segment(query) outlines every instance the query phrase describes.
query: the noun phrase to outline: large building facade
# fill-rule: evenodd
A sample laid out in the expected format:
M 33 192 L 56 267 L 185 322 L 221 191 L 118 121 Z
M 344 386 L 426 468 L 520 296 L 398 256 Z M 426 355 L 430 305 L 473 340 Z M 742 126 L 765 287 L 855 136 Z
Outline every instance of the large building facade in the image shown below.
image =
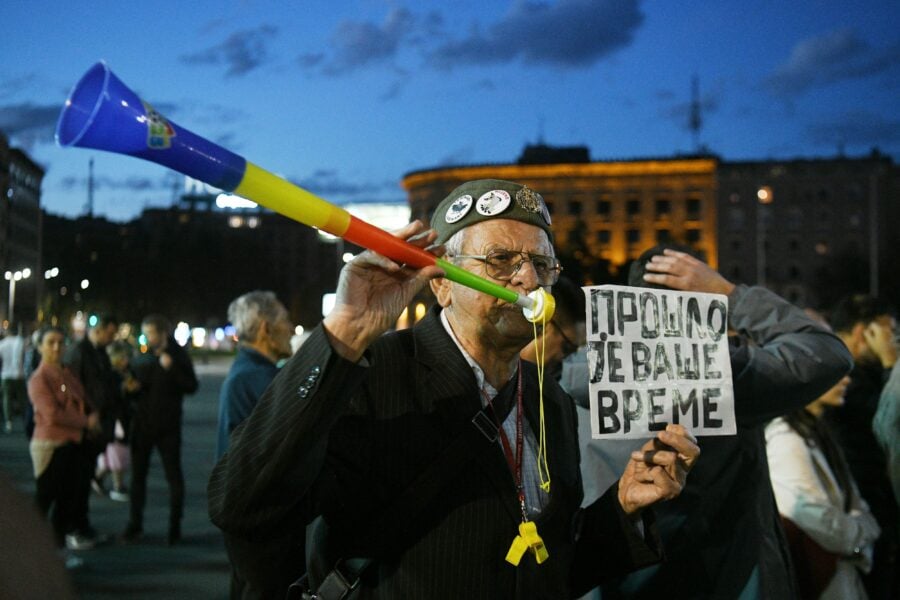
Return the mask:
M 875 154 L 870 157 L 780 161 L 728 162 L 711 155 L 619 161 L 589 161 L 586 149 L 560 149 L 529 146 L 516 163 L 446 167 L 410 172 L 401 181 L 408 194 L 412 217 L 428 221 L 436 205 L 458 184 L 471 179 L 494 178 L 519 181 L 542 193 L 550 209 L 556 245 L 568 273 L 582 285 L 622 281 L 629 262 L 659 242 L 676 242 L 690 247 L 732 281 L 763 284 L 795 302 L 814 307 L 828 307 L 844 294 L 855 290 L 900 299 L 900 270 L 895 267 L 900 254 L 900 206 L 896 168 L 889 158 Z
M 42 215 L 40 206 L 41 188 L 44 170 L 20 149 L 10 148 L 7 139 L 0 133 L 0 232 L 0 272 L 4 277 L 4 293 L 0 295 L 0 304 L 3 308 L 3 321 L 31 321 L 35 319 L 38 303 L 43 287 L 42 238 Z

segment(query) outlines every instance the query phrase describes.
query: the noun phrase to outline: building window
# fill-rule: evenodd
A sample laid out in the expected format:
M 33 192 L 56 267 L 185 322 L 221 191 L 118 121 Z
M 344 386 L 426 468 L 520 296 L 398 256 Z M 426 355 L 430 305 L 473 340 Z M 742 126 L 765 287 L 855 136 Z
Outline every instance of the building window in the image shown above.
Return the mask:
M 656 233 L 656 238 L 658 243 L 663 243 L 670 242 L 672 238 L 670 229 L 659 229 Z
M 744 227 L 745 221 L 745 217 L 744 208 L 732 206 L 728 208 L 728 225 L 730 229 L 740 229 Z
M 626 230 L 626 239 L 627 243 L 632 245 L 640 242 L 640 230 L 634 228 Z
M 689 243 L 698 243 L 701 239 L 701 230 L 697 229 L 687 229 L 686 232 L 686 238 Z
M 611 234 L 610 230 L 604 230 L 600 230 L 596 232 L 596 238 L 599 243 L 604 244 L 609 244 L 611 238 Z
M 629 199 L 626 204 L 626 213 L 629 218 L 633 218 L 640 215 L 641 209 L 641 204 L 640 200 L 634 199 Z
M 798 239 L 794 238 L 791 238 L 789 242 L 789 246 L 790 250 L 795 252 L 800 249 L 799 248 L 799 243 Z
M 657 199 L 655 203 L 656 219 L 665 219 L 671 217 L 671 201 L 667 199 Z
M 729 269 L 730 278 L 735 281 L 740 281 L 741 275 L 741 270 L 739 266 L 735 265 Z
M 803 211 L 798 207 L 792 207 L 788 209 L 787 216 L 787 226 L 789 229 L 796 230 L 801 229 L 803 224 Z
M 816 254 L 820 255 L 824 255 L 828 253 L 828 247 L 827 243 L 821 241 L 816 243 L 814 247 Z
M 795 265 L 790 265 L 788 269 L 788 275 L 790 279 L 798 279 L 800 276 L 800 272 L 799 268 Z
M 581 201 L 576 200 L 568 201 L 568 211 L 569 215 L 574 216 L 578 216 L 582 214 L 582 205 Z
M 731 239 L 730 247 L 732 251 L 736 252 L 740 250 L 741 248 L 741 241 L 737 239 L 733 239 L 732 241 Z
M 689 198 L 686 202 L 687 219 L 694 221 L 699 220 L 701 215 L 701 200 L 696 198 Z
M 596 211 L 599 216 L 606 218 L 610 217 L 611 211 L 611 202 L 607 200 L 599 200 L 596 204 Z

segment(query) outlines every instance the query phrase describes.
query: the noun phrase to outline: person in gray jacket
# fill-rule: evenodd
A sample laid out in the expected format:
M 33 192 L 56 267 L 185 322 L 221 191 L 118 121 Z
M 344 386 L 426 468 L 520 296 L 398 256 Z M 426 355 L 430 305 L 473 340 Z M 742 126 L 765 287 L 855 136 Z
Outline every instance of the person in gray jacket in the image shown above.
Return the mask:
M 730 346 L 734 386 L 737 435 L 698 438 L 703 454 L 680 497 L 657 508 L 659 531 L 667 551 L 667 561 L 636 572 L 603 587 L 603 597 L 651 598 L 676 589 L 681 598 L 790 598 L 796 596 L 789 555 L 775 503 L 767 465 L 764 426 L 770 420 L 806 405 L 840 380 L 853 367 L 850 355 L 842 341 L 799 309 L 764 288 L 735 285 L 697 258 L 665 246 L 658 246 L 644 253 L 633 265 L 629 277 L 629 285 L 724 294 L 729 298 L 729 327 L 737 333 Z M 597 443 L 588 436 L 581 439 L 583 480 L 596 482 L 618 468 L 619 455 L 627 457 L 637 440 Z M 586 404 L 587 375 L 577 381 L 583 388 L 566 390 Z M 572 386 L 572 376 L 564 374 L 563 384 Z M 598 474 L 585 469 L 598 468 Z M 582 409 L 578 417 L 588 416 Z

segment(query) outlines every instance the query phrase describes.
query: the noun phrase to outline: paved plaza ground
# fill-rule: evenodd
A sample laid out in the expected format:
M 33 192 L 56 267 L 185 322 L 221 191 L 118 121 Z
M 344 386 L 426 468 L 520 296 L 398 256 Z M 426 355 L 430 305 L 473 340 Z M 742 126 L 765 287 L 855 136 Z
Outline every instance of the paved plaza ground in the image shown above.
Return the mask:
M 136 544 L 124 545 L 114 541 L 124 528 L 128 518 L 128 505 L 94 494 L 91 499 L 91 521 L 97 530 L 112 537 L 113 541 L 92 550 L 79 552 L 84 561 L 84 566 L 70 572 L 78 597 L 87 600 L 139 599 L 196 600 L 227 598 L 229 578 L 228 564 L 219 530 L 209 522 L 206 507 L 206 485 L 214 460 L 218 391 L 230 365 L 230 359 L 214 358 L 196 365 L 200 386 L 197 394 L 187 397 L 184 405 L 183 464 L 186 480 L 186 501 L 182 543 L 173 547 L 166 546 L 168 515 L 168 493 L 160 462 L 155 454 L 151 465 L 143 539 Z M 26 438 L 18 421 L 15 430 L 8 434 L 0 433 L 0 468 L 30 499 L 34 492 L 34 482 Z

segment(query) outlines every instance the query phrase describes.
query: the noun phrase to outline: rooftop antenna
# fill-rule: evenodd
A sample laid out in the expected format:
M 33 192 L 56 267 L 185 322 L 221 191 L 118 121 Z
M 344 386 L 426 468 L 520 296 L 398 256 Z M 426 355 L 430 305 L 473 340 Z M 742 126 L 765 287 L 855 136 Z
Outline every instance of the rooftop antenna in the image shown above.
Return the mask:
M 701 152 L 700 133 L 702 126 L 701 102 L 699 96 L 699 79 L 695 74 L 692 79 L 692 96 L 690 108 L 689 127 L 692 133 L 693 141 L 695 152 L 699 154 Z
M 93 218 L 94 206 L 94 160 L 92 156 L 89 161 L 89 172 L 87 192 L 87 201 L 84 209 L 86 214 L 89 218 Z

